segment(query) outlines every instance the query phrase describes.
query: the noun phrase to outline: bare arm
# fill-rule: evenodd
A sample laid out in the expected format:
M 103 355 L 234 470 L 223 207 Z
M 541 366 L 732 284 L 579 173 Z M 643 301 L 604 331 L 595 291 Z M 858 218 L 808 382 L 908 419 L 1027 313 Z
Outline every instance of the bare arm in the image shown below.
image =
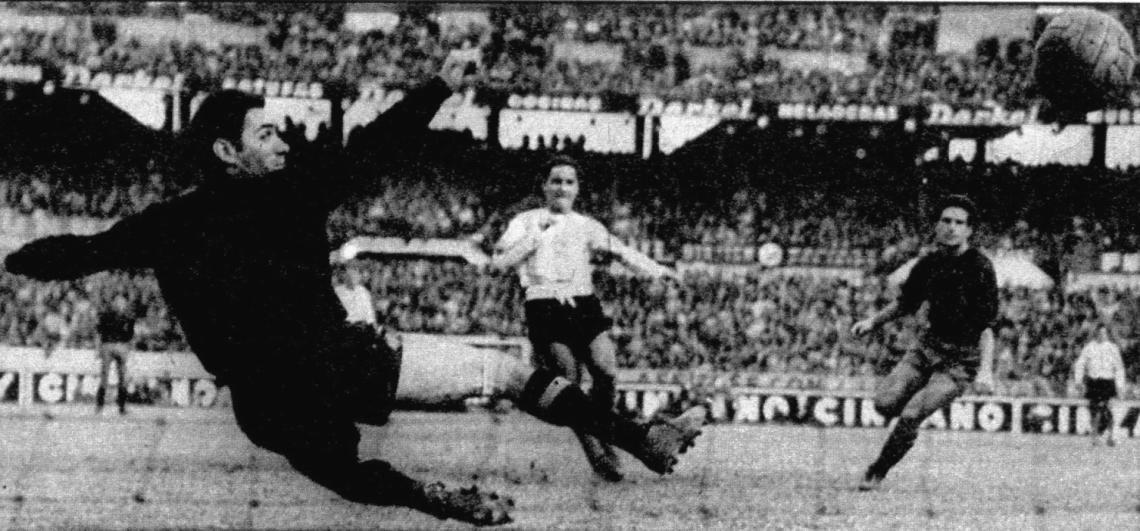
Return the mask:
M 1088 360 L 1087 350 L 1087 346 L 1081 349 L 1081 351 L 1077 359 L 1073 365 L 1073 379 L 1078 384 L 1083 384 L 1084 382 L 1087 368 L 1086 368 Z
M 496 244 L 491 261 L 491 267 L 498 269 L 508 269 L 513 267 L 530 257 L 536 250 L 538 245 L 537 236 L 528 218 L 529 213 L 522 213 L 511 218 L 504 232 Z
M 994 375 L 994 358 L 995 342 L 993 330 L 988 328 L 982 332 L 979 343 L 981 354 L 981 362 L 976 380 L 980 383 L 992 387 Z
M 870 317 L 854 324 L 851 331 L 857 336 L 861 336 L 872 331 L 887 322 L 907 314 L 902 308 L 898 301 L 893 301 L 881 310 Z
M 860 336 L 872 331 L 887 322 L 906 315 L 912 314 L 918 309 L 926 295 L 924 287 L 929 273 L 929 261 L 924 258 L 917 261 L 906 280 L 901 287 L 899 295 L 894 301 L 870 317 L 855 323 L 851 330 L 854 335 Z
M 676 278 L 676 272 L 670 268 L 659 263 L 643 253 L 624 244 L 614 236 L 607 233 L 608 241 L 608 251 L 622 262 L 642 275 L 658 278 L 665 277 Z
M 491 260 L 491 267 L 499 269 L 508 269 L 520 263 L 528 258 L 534 253 L 537 248 L 537 237 L 532 235 L 526 235 L 508 245 L 497 245 Z
M 1116 388 L 1118 397 L 1124 398 L 1126 391 L 1126 372 L 1121 355 L 1118 349 L 1115 352 L 1114 359 L 1116 366 L 1114 372 Z

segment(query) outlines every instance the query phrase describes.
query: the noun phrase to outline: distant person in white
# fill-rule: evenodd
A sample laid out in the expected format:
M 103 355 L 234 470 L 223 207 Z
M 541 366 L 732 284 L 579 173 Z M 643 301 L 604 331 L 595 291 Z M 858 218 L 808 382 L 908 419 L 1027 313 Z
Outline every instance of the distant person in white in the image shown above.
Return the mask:
M 1125 393 L 1125 370 L 1120 350 L 1111 340 L 1106 326 L 1102 324 L 1097 327 L 1095 337 L 1082 350 L 1074 365 L 1074 380 L 1084 384 L 1086 398 L 1089 400 L 1093 427 L 1090 433 L 1094 445 L 1099 444 L 1100 439 L 1107 433 L 1106 444 L 1110 446 L 1114 445 L 1112 430 L 1113 422 L 1111 409 L 1107 405 L 1112 398 Z
M 370 290 L 363 284 L 360 272 L 355 264 L 344 264 L 344 276 L 345 282 L 334 287 L 335 292 L 345 309 L 347 314 L 346 321 L 350 323 L 362 323 L 375 327 L 377 323 L 376 311 L 373 302 Z
M 608 408 L 613 408 L 616 400 L 616 349 L 608 333 L 613 321 L 605 315 L 594 292 L 591 259 L 594 252 L 609 253 L 638 273 L 654 277 L 676 277 L 673 271 L 621 242 L 596 220 L 572 210 L 579 191 L 579 168 L 574 159 L 558 156 L 545 166 L 541 177 L 546 206 L 526 211 L 514 217 L 496 246 L 491 266 L 502 269 L 516 267 L 526 294 L 525 312 L 534 362 L 539 367 L 559 373 L 581 385 L 584 367 L 592 378 L 591 399 Z M 622 481 L 620 461 L 611 447 L 580 431 L 576 431 L 594 471 L 606 481 Z

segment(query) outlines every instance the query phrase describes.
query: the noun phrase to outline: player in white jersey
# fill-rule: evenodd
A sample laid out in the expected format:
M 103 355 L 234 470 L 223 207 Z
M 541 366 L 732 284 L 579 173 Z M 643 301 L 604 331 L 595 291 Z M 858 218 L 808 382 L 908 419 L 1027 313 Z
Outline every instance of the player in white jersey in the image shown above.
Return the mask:
M 1099 443 L 1101 437 L 1107 433 L 1106 442 L 1111 447 L 1114 443 L 1112 431 L 1113 422 L 1111 410 L 1108 406 L 1109 401 L 1125 392 L 1125 369 L 1119 348 L 1111 341 L 1105 324 L 1099 324 L 1096 330 L 1096 336 L 1083 348 L 1074 364 L 1074 379 L 1084 385 L 1086 398 L 1089 399 L 1093 428 L 1090 432 L 1094 445 Z
M 557 157 L 547 167 L 542 183 L 547 206 L 523 212 L 512 219 L 496 247 L 491 266 L 499 268 L 516 267 L 526 294 L 525 306 L 529 337 L 534 351 L 534 362 L 538 367 L 560 373 L 581 384 L 584 370 L 589 372 L 592 382 L 590 396 L 600 405 L 613 408 L 616 398 L 616 349 L 607 332 L 613 321 L 604 314 L 593 287 L 591 257 L 596 251 L 611 254 L 639 273 L 656 277 L 675 277 L 673 271 L 621 242 L 597 220 L 572 210 L 579 191 L 579 173 L 577 164 L 570 158 Z M 621 481 L 620 460 L 611 447 L 580 431 L 576 431 L 593 469 L 601 477 L 609 481 Z

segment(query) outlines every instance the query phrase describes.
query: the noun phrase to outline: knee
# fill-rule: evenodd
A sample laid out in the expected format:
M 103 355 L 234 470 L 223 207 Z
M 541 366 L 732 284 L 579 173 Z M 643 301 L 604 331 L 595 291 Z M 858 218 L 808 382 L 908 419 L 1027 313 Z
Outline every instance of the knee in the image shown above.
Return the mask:
M 876 411 L 881 415 L 887 418 L 892 418 L 901 415 L 905 403 L 902 399 L 901 395 L 893 390 L 884 390 L 877 392 L 873 399 L 873 404 Z
M 591 373 L 592 380 L 590 394 L 603 405 L 611 408 L 616 397 L 616 374 L 606 371 L 599 371 Z
M 492 371 L 491 394 L 507 398 L 517 398 L 522 392 L 534 371 L 530 365 L 517 357 L 506 354 L 497 354 L 492 357 L 493 363 Z
M 595 385 L 599 385 L 613 388 L 617 379 L 616 371 L 601 370 L 591 374 Z
M 345 499 L 353 502 L 380 505 L 406 505 L 410 498 L 415 482 L 403 474 L 397 471 L 387 462 L 378 460 L 358 461 L 354 455 L 318 456 L 302 454 L 286 455 L 292 467 L 299 472 L 313 481 L 333 491 Z
M 921 406 L 908 404 L 908 405 L 902 407 L 897 414 L 899 424 L 905 423 L 909 425 L 913 424 L 915 428 L 931 413 L 927 411 L 922 411 Z

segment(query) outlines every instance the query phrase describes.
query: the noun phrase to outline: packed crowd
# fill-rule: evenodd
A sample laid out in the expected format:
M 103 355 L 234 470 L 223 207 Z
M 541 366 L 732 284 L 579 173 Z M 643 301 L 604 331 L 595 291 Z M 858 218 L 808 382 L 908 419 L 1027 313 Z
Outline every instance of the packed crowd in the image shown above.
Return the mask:
M 87 9 L 94 15 L 181 16 L 205 12 L 219 20 L 267 28 L 264 46 L 169 42 L 155 47 L 116 33 L 106 20 L 77 18 L 52 35 L 26 29 L 0 34 L 0 63 L 75 64 L 95 70 L 187 74 L 189 83 L 210 89 L 227 77 L 329 82 L 377 79 L 401 85 L 425 78 L 453 50 L 479 51 L 485 67 L 469 76 L 470 84 L 513 90 L 571 93 L 614 91 L 701 99 L 709 95 L 745 95 L 782 101 L 897 103 L 936 101 L 1014 106 L 1026 103 L 1025 74 L 1031 61 L 1030 42 L 1016 40 L 1002 47 L 982 45 L 974 57 L 935 54 L 931 26 L 875 6 L 671 6 L 501 5 L 488 8 L 486 22 L 451 23 L 426 7 L 409 8 L 391 30 L 358 34 L 341 27 L 344 6 L 252 8 L 242 3 L 172 4 L 162 11 L 108 12 L 106 6 L 47 3 L 15 7 L 34 10 Z M 1088 260 L 1101 250 L 1140 251 L 1139 220 L 1129 199 L 1140 192 L 1136 171 L 932 163 L 905 169 L 885 164 L 817 164 L 806 151 L 787 160 L 717 164 L 581 153 L 585 179 L 579 205 L 626 241 L 660 241 L 667 255 L 678 256 L 683 245 L 732 246 L 776 242 L 787 248 L 872 249 L 880 260 L 876 272 L 887 271 L 918 252 L 927 233 L 917 181 L 971 190 L 980 200 L 983 220 L 974 241 L 985 248 L 1041 250 L 1041 256 L 1082 255 Z M 862 339 L 847 335 L 851 322 L 889 300 L 895 290 L 876 275 L 855 283 L 838 279 L 755 275 L 731 278 L 689 272 L 679 285 L 606 275 L 598 279 L 625 367 L 788 372 L 852 376 L 878 374 L 916 343 L 921 319 L 888 326 L 882 334 Z M 442 132 L 431 161 L 384 179 L 382 186 L 349 202 L 329 216 L 330 241 L 335 245 L 360 234 L 477 239 L 488 248 L 512 214 L 535 204 L 533 170 L 548 153 L 502 152 Z M 1046 394 L 1064 392 L 1074 355 L 1095 322 L 1107 322 L 1132 360 L 1138 351 L 1137 296 L 1129 291 L 1099 290 L 1062 295 L 1047 291 L 1003 290 L 995 373 Z M 36 283 L 0 274 L 0 333 L 5 343 L 49 349 L 92 346 L 94 313 L 117 293 L 125 293 L 137 311 L 136 347 L 160 351 L 187 348 L 150 275 L 133 272 L 100 275 L 76 282 Z M 421 333 L 524 335 L 517 283 L 509 276 L 449 262 L 393 261 L 365 265 L 378 309 L 396 329 Z M 168 162 L 137 165 L 0 167 L 0 199 L 5 216 L 115 219 L 177 195 L 191 185 L 175 179 Z M 764 55 L 772 49 L 860 54 L 871 67 L 862 72 L 801 70 Z M 589 60 L 585 52 L 566 53 L 567 44 L 622 47 L 620 61 Z M 693 62 L 693 49 L 729 49 L 730 62 Z
M 866 51 L 873 46 L 881 28 L 887 9 L 881 6 L 829 5 L 754 5 L 724 6 L 714 9 L 703 6 L 599 6 L 566 4 L 554 6 L 534 13 L 527 26 L 537 32 L 571 41 L 604 42 L 613 44 L 648 43 L 673 37 L 693 46 L 742 46 L 751 41 L 784 49 L 809 50 Z
M 879 260 L 880 269 L 890 268 L 916 254 L 929 236 L 921 196 L 909 183 L 916 178 L 876 165 L 848 168 L 846 173 L 805 185 L 789 165 L 760 163 L 746 182 L 720 183 L 714 191 L 673 187 L 670 172 L 699 181 L 698 169 L 674 162 L 647 161 L 629 156 L 582 154 L 585 179 L 578 209 L 600 219 L 624 242 L 649 242 L 661 250 L 661 256 L 684 257 L 686 246 L 756 248 L 771 241 L 785 248 L 867 252 Z M 959 163 L 930 163 L 912 170 L 918 177 L 931 182 L 948 182 L 963 175 L 977 174 L 968 187 L 981 202 L 983 223 L 975 229 L 975 244 L 988 249 L 1033 251 L 1040 260 L 1080 259 L 1067 269 L 1095 269 L 1100 252 L 1140 252 L 1139 220 L 1127 201 L 1137 189 L 1136 172 L 1053 166 L 1031 168 L 1014 165 L 991 165 L 979 174 Z M 442 134 L 438 145 L 450 145 L 453 152 L 437 152 L 433 160 L 398 173 L 334 211 L 327 227 L 334 246 L 357 236 L 397 236 L 407 238 L 473 238 L 487 249 L 512 214 L 536 205 L 532 173 L 546 154 L 466 149 L 452 134 Z M 114 220 L 182 193 L 187 187 L 170 175 L 170 167 L 150 161 L 136 166 L 115 165 L 113 169 L 29 166 L 0 169 L 0 207 L 7 221 L 15 216 Z M 734 193 L 720 193 L 727 185 Z
M 83 217 L 107 219 L 118 218 L 138 212 L 153 204 L 167 200 L 181 192 L 160 171 L 142 172 L 118 171 L 110 173 L 94 172 L 84 172 L 82 180 L 70 172 L 41 167 L 38 171 L 10 171 L 0 179 L 0 196 L 5 206 L 21 214 L 30 216 L 42 213 L 60 217 Z
M 741 373 L 766 372 L 845 376 L 882 375 L 903 354 L 918 347 L 922 316 L 887 325 L 882 332 L 858 339 L 848 332 L 852 323 L 894 299 L 898 289 L 877 275 L 854 280 L 816 276 L 755 273 L 737 277 L 690 270 L 679 283 L 599 273 L 597 283 L 606 311 L 615 321 L 612 332 L 618 344 L 621 367 L 649 369 L 699 369 Z M 1136 359 L 1140 345 L 1140 298 L 1128 290 L 1102 288 L 1065 294 L 1045 290 L 1005 289 L 1001 291 L 994 370 L 999 380 L 1018 382 L 1036 394 L 1064 395 L 1071 384 L 1071 364 L 1097 323 L 1106 323 L 1124 352 L 1133 383 L 1140 372 Z M 459 262 L 418 260 L 362 261 L 357 263 L 387 325 L 402 331 L 448 334 L 491 334 L 514 337 L 526 336 L 519 288 L 512 274 L 490 272 Z M 5 343 L 47 348 L 92 346 L 95 312 L 117 294 L 124 293 L 136 308 L 136 347 L 145 350 L 185 349 L 184 341 L 168 313 L 152 276 L 140 273 L 114 273 L 72 282 L 33 282 L 9 275 L 0 276 L 0 329 Z
M 93 348 L 97 339 L 95 328 L 99 311 L 109 308 L 112 300 L 120 294 L 127 298 L 136 316 L 134 345 L 136 349 L 149 351 L 184 350 L 188 348 L 176 323 L 169 313 L 153 276 L 146 272 L 116 272 L 97 274 L 81 280 L 66 282 L 36 282 L 6 273 L 0 276 L 0 333 L 5 344 L 38 347 L 50 352 L 60 348 Z
M 710 273 L 688 273 L 682 286 L 674 286 L 623 277 L 611 277 L 603 284 L 613 300 L 610 310 L 617 318 L 615 333 L 622 341 L 621 357 L 623 365 L 646 368 L 706 367 L 717 370 L 861 376 L 883 374 L 906 352 L 917 348 L 924 320 L 921 316 L 888 325 L 880 334 L 863 338 L 851 337 L 849 328 L 855 322 L 894 299 L 898 290 L 881 277 L 867 276 L 860 283 L 836 278 L 803 276 L 751 275 L 740 278 L 723 278 Z M 1132 292 L 1103 289 L 1062 295 L 1046 290 L 1002 289 L 1000 316 L 994 329 L 997 341 L 994 370 L 998 380 L 1020 382 L 1033 388 L 1035 394 L 1064 395 L 1071 384 L 1071 364 L 1098 322 L 1107 322 L 1128 358 L 1134 361 L 1138 334 L 1132 323 L 1140 309 Z M 1140 368 L 1130 361 L 1132 382 Z
M 7 6 L 29 14 L 45 14 L 71 16 L 120 17 L 145 17 L 179 19 L 192 14 L 207 15 L 220 22 L 240 24 L 250 26 L 268 26 L 302 11 L 312 15 L 316 21 L 326 25 L 334 25 L 343 17 L 345 4 L 332 2 L 307 5 L 276 2 L 200 2 L 178 1 L 146 2 L 37 1 L 20 1 L 16 2 L 5 2 Z
M 1023 39 L 980 47 L 975 55 L 938 54 L 933 50 L 935 27 L 928 17 L 920 24 L 911 15 L 892 15 L 887 7 L 855 5 L 669 6 L 502 5 L 485 8 L 481 17 L 451 17 L 423 6 L 406 6 L 394 27 L 355 33 L 344 25 L 344 5 L 243 7 L 244 3 L 209 3 L 185 5 L 183 10 L 204 10 L 219 20 L 235 21 L 266 28 L 264 43 L 258 45 L 172 41 L 145 45 L 131 35 L 118 36 L 108 19 L 77 18 L 51 34 L 25 29 L 5 33 L 0 41 L 0 63 L 74 65 L 116 73 L 148 72 L 153 76 L 183 74 L 190 89 L 217 89 L 225 79 L 260 78 L 270 81 L 315 82 L 353 87 L 364 80 L 399 86 L 427 78 L 452 51 L 473 52 L 483 66 L 467 78 L 469 85 L 514 91 L 571 94 L 612 92 L 689 99 L 752 97 L 787 102 L 901 104 L 935 101 L 948 103 L 1023 106 L 1029 101 L 1025 82 L 1032 62 L 1031 43 Z M 772 50 L 852 54 L 859 66 L 832 70 L 803 65 Z M 595 44 L 609 48 L 604 53 L 588 47 Z

